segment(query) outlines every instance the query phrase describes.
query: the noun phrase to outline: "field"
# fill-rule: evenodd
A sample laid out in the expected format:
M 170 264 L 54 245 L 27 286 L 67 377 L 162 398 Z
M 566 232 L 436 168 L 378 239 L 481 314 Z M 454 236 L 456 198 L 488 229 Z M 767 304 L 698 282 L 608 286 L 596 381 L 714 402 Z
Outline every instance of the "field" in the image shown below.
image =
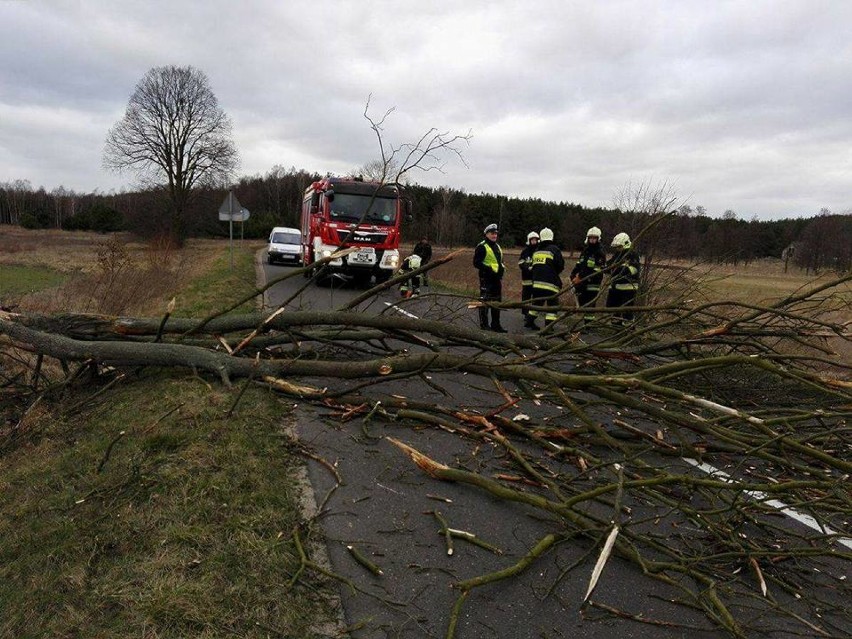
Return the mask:
M 691 264 L 681 261 L 667 260 L 654 264 L 664 284 L 672 280 L 685 280 L 702 300 L 724 300 L 757 303 L 776 301 L 804 287 L 831 280 L 835 274 L 825 273 L 817 278 L 793 267 L 785 274 L 783 261 L 779 260 L 763 260 L 734 268 L 723 265 Z M 478 295 L 478 276 L 472 265 L 473 248 L 461 248 L 451 262 L 435 269 L 429 276 L 448 290 Z M 516 263 L 521 249 L 505 249 L 503 259 L 507 269 L 504 279 L 504 300 L 519 300 L 521 287 L 519 270 Z M 563 275 L 564 283 L 578 255 L 565 252 L 566 271 Z M 454 251 L 436 247 L 433 258 L 439 258 Z M 562 301 L 566 304 L 573 303 L 573 296 L 565 296 Z M 682 281 L 678 288 L 683 289 Z
M 319 588 L 307 596 L 289 585 L 298 564 L 298 553 L 290 541 L 293 528 L 306 519 L 302 510 L 304 461 L 291 439 L 294 406 L 266 390 L 251 386 L 215 387 L 191 372 L 138 371 L 121 374 L 80 365 L 74 382 L 69 382 L 54 361 L 46 359 L 37 385 L 19 375 L 19 364 L 32 356 L 0 339 L 0 637 L 140 637 L 144 638 L 314 636 L 335 614 Z M 254 245 L 236 250 L 231 271 L 227 242 L 191 241 L 184 250 L 169 249 L 97 235 L 25 231 L 3 228 L 0 237 L 0 292 L 4 308 L 52 313 L 67 310 L 162 315 L 171 297 L 177 297 L 176 315 L 204 316 L 253 291 L 255 284 Z
M 243 272 L 229 269 L 228 243 L 217 240 L 190 240 L 184 248 L 178 249 L 161 242 L 144 243 L 124 235 L 103 235 L 83 232 L 31 231 L 14 227 L 3 227 L 0 236 L 0 301 L 4 307 L 19 307 L 30 311 L 47 313 L 65 311 L 156 316 L 164 313 L 172 297 L 176 297 L 175 316 L 193 316 L 233 299 L 255 284 L 253 266 Z M 251 257 L 260 244 L 235 244 L 235 256 Z
M 303 573 L 294 531 L 310 532 L 302 506 L 304 454 L 310 456 L 291 436 L 298 402 L 242 380 L 233 387 L 193 372 L 145 368 L 120 370 L 81 363 L 71 367 L 70 376 L 51 357 L 34 366 L 35 357 L 3 336 L 0 340 L 0 519 L 0 636 L 218 637 L 315 636 L 335 622 L 336 613 L 328 597 L 328 581 Z M 176 315 L 203 317 L 242 299 L 255 289 L 257 242 L 236 247 L 232 269 L 227 241 L 191 241 L 181 249 L 126 237 L 3 229 L 0 239 L 0 292 L 4 309 L 56 314 L 71 311 L 159 317 L 174 297 Z M 653 289 L 658 300 L 694 304 L 708 300 L 768 303 L 814 282 L 798 271 L 783 273 L 782 264 L 766 262 L 735 270 L 671 263 L 654 266 Z M 465 249 L 431 275 L 434 288 L 476 296 L 477 278 L 471 263 L 472 249 Z M 729 372 L 701 378 L 707 393 L 731 397 L 756 376 L 736 377 Z M 520 297 L 516 249 L 507 251 L 506 300 Z M 775 394 L 753 395 L 747 386 L 748 400 L 776 404 Z M 251 302 L 236 310 L 253 309 Z M 847 361 L 849 352 L 835 355 Z

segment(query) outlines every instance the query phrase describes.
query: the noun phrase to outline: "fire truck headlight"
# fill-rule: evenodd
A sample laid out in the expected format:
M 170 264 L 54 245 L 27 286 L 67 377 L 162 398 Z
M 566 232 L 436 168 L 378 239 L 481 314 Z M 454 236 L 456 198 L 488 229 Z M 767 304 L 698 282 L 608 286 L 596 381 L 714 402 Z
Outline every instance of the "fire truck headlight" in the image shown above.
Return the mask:
M 396 249 L 391 249 L 384 252 L 380 266 L 384 268 L 395 270 L 399 267 L 400 262 L 399 253 Z

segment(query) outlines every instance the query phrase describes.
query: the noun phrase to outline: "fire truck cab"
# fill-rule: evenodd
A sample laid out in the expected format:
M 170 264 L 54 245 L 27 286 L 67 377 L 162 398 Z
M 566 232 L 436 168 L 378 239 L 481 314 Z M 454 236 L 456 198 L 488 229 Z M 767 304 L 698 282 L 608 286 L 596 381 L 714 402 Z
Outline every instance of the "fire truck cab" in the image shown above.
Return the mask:
M 328 272 L 341 274 L 367 285 L 374 276 L 378 282 L 387 280 L 399 266 L 400 220 L 405 213 L 410 213 L 410 203 L 402 197 L 400 187 L 364 181 L 357 178 L 344 178 L 328 177 L 311 184 L 305 191 L 302 204 L 301 227 L 303 263 L 307 266 L 343 248 L 358 247 L 356 251 L 328 263 Z

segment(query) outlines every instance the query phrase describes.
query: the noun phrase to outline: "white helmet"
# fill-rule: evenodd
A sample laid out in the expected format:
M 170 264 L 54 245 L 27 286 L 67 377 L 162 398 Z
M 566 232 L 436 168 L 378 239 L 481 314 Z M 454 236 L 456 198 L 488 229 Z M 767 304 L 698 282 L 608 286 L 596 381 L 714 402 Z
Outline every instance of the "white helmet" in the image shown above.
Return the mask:
M 420 255 L 412 254 L 408 259 L 409 265 L 411 269 L 416 269 L 420 268 L 422 259 Z
M 539 235 L 537 232 L 533 231 L 527 235 L 527 244 L 529 244 L 531 240 L 535 239 L 537 240 L 539 239 Z
M 598 227 L 594 226 L 587 231 L 586 237 L 595 237 L 600 238 L 602 234 L 601 230 Z
M 629 236 L 626 232 L 621 232 L 616 235 L 613 239 L 611 243 L 611 247 L 614 248 L 629 249 L 631 246 L 631 241 Z
M 540 239 L 543 241 L 551 241 L 554 239 L 554 235 L 553 231 L 549 228 L 546 227 L 541 230 L 540 235 Z

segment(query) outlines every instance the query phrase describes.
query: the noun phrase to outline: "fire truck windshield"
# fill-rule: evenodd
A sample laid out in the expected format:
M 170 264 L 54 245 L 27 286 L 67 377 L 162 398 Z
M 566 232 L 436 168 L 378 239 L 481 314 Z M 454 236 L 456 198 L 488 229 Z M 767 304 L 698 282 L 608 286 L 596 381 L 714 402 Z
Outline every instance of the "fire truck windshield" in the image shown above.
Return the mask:
M 373 224 L 392 225 L 396 222 L 397 212 L 396 199 L 381 197 L 372 198 L 368 195 L 341 193 L 337 192 L 330 204 L 330 221 L 345 222 L 357 222 L 363 218 L 364 222 Z

